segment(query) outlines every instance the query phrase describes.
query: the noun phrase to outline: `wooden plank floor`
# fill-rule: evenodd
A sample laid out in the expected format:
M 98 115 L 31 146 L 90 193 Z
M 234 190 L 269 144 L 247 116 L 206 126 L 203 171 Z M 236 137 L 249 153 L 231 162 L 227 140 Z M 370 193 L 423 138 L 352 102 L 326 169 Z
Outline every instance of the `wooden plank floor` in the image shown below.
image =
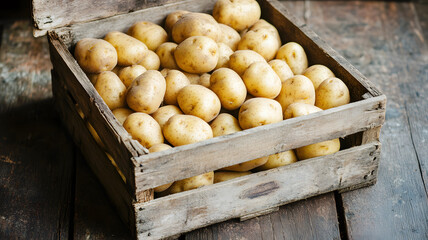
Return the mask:
M 179 238 L 186 239 L 428 239 L 428 153 L 427 149 L 428 127 L 428 13 L 428 4 L 407 2 L 331 1 L 289 1 L 282 4 L 303 21 L 346 58 L 381 89 L 388 97 L 386 120 L 381 132 L 382 154 L 378 183 L 374 186 L 342 194 L 330 193 L 284 206 L 277 212 L 245 221 L 230 220 L 188 233 Z M 130 235 L 116 213 L 100 184 L 96 179 L 73 144 L 53 109 L 50 81 L 50 66 L 46 38 L 32 39 L 29 20 L 10 20 L 14 15 L 8 14 L 8 20 L 0 20 L 0 239 L 129 239 Z

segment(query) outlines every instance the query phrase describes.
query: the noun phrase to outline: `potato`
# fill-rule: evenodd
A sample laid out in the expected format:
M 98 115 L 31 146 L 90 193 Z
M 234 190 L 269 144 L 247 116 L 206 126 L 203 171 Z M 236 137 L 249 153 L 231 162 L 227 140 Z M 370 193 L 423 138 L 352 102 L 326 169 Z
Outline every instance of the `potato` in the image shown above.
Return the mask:
M 219 113 L 221 108 L 221 104 L 219 99 L 215 93 L 211 90 L 205 87 L 198 85 L 191 84 L 184 87 L 179 91 L 177 97 L 177 101 L 180 107 L 185 114 L 197 116 L 207 122 L 209 122 L 215 118 Z
M 171 194 L 190 190 L 198 188 L 203 186 L 212 185 L 214 182 L 214 172 L 210 172 L 203 174 L 192 177 L 177 181 L 167 190 Z
M 112 110 L 116 108 L 123 107 L 125 106 L 126 88 L 125 86 L 117 75 L 110 71 L 106 71 L 101 73 L 100 73 L 94 86 L 97 91 L 108 107 Z
M 167 31 L 168 35 L 171 35 L 171 31 L 174 24 L 186 14 L 191 12 L 183 10 L 179 10 L 177 11 L 173 12 L 168 15 L 165 21 L 165 30 Z
M 187 13 L 180 18 L 172 27 L 172 37 L 175 42 L 179 44 L 186 39 L 190 37 L 197 36 L 204 36 L 210 38 L 214 41 L 217 41 L 221 32 L 217 22 L 211 15 L 204 13 Z
M 197 83 L 198 84 L 208 88 L 210 87 L 210 82 L 211 74 L 207 73 L 205 73 L 201 75 L 198 80 Z
M 133 111 L 127 108 L 117 108 L 112 111 L 114 115 L 119 122 L 119 123 L 123 125 L 124 122 L 129 115 L 133 113 Z
M 319 86 L 316 91 L 315 105 L 320 108 L 327 109 L 347 104 L 350 102 L 350 95 L 349 90 L 344 82 L 338 78 L 332 77 L 334 78 L 329 78 L 323 81 Z
M 280 104 L 276 101 L 271 99 L 263 98 L 252 98 L 248 100 L 241 106 L 238 117 L 239 123 L 242 129 L 247 129 L 255 127 L 269 124 L 279 122 L 283 120 L 282 109 Z
M 108 33 L 103 39 L 107 41 L 112 45 L 113 45 L 117 52 L 118 59 L 117 61 L 118 65 L 123 66 L 128 66 L 138 64 L 142 59 L 145 55 L 148 49 L 146 45 L 137 39 L 130 36 L 124 33 L 116 31 Z
M 164 126 L 169 119 L 170 118 L 175 115 L 178 114 L 183 114 L 183 113 L 177 106 L 173 105 L 167 105 L 161 107 L 152 114 L 152 116 L 159 124 L 162 130 L 164 127 Z
M 293 150 L 287 150 L 289 151 L 282 152 L 268 156 L 268 158 L 267 162 L 256 169 L 256 170 L 261 171 L 275 168 L 293 163 L 298 161 L 298 160 Z
M 278 50 L 276 57 L 276 59 L 280 59 L 285 61 L 288 65 L 294 74 L 297 75 L 301 74 L 307 69 L 308 65 L 308 60 L 305 52 L 303 48 L 300 44 L 294 42 L 290 42 L 285 44 Z
M 278 96 L 281 90 L 281 80 L 275 72 L 268 63 L 264 62 L 255 62 L 250 65 L 247 69 L 242 76 L 242 79 L 247 89 L 250 94 L 256 97 L 263 97 L 273 99 Z
M 284 111 L 284 119 L 287 119 L 301 116 L 308 115 L 308 114 L 320 111 L 322 111 L 322 109 L 315 106 L 314 105 L 300 102 L 296 102 L 289 105 Z
M 261 29 L 268 29 L 272 35 L 276 38 L 279 43 L 281 43 L 281 39 L 278 31 L 275 26 L 263 19 L 259 19 L 258 21 L 249 28 L 248 27 L 248 31 L 244 32 L 243 32 L 244 34 L 248 32 L 249 31 L 253 31 Z
M 245 100 L 247 94 L 247 90 L 245 85 L 243 81 L 239 75 L 234 71 L 230 69 L 226 68 L 221 68 L 214 71 L 211 76 L 210 81 L 210 89 L 217 95 L 220 100 L 222 107 L 228 110 L 233 110 L 238 108 L 242 105 Z
M 245 176 L 251 174 L 251 172 L 250 171 L 242 172 L 221 171 L 220 171 L 216 171 L 218 172 L 214 172 L 214 183 L 217 183 L 230 180 L 238 177 Z
M 275 57 L 278 50 L 281 46 L 281 42 L 279 38 L 278 39 L 279 34 L 272 33 L 273 30 L 268 28 L 259 28 L 254 30 L 250 30 L 245 33 L 238 44 L 238 50 L 252 50 L 258 53 L 263 56 L 266 61 L 270 61 Z
M 191 84 L 194 84 L 201 85 L 199 81 L 200 79 L 200 75 L 191 73 L 183 72 L 189 80 Z
M 314 105 L 315 101 L 315 90 L 313 85 L 311 81 L 306 77 L 302 75 L 296 75 L 293 77 L 288 79 L 282 83 L 282 87 L 280 92 L 276 99 L 281 105 L 284 110 L 291 104 L 295 102 L 300 102 L 309 104 Z
M 149 50 L 154 51 L 160 46 L 158 45 L 160 45 L 168 40 L 168 36 L 166 31 L 160 26 L 154 23 L 147 21 L 142 21 L 134 23 L 130 28 L 129 27 L 127 34 L 139 40 L 145 44 L 148 48 Z
M 294 76 L 294 75 L 287 63 L 284 61 L 279 59 L 276 59 L 269 61 L 269 64 L 278 76 L 280 79 L 282 83 L 286 80 Z
M 115 73 L 117 75 L 119 75 L 120 70 L 124 69 L 123 68 L 122 66 L 116 65 L 111 71 Z
M 241 37 L 239 33 L 237 31 L 230 27 L 224 24 L 219 24 L 220 29 L 221 33 L 218 40 L 219 43 L 223 43 L 229 46 L 229 47 L 232 51 L 236 51 L 238 44 L 241 39 Z
M 235 117 L 230 114 L 226 113 L 222 113 L 218 115 L 216 119 L 214 119 L 210 125 L 212 129 L 214 138 L 215 137 L 225 135 L 237 132 L 242 131 L 238 121 Z
M 165 150 L 172 148 L 170 145 L 162 143 L 154 145 L 148 149 L 150 153 L 157 152 Z M 172 182 L 154 188 L 154 191 L 157 192 L 162 192 L 168 189 L 173 183 L 174 182 Z
M 163 100 L 165 94 L 166 88 L 166 83 L 165 79 L 159 71 L 153 70 L 148 70 L 142 74 L 134 80 L 129 89 L 126 97 L 126 101 L 129 107 L 135 111 L 150 114 L 156 111 L 159 107 Z
M 317 89 L 320 84 L 326 79 L 328 78 L 335 77 L 334 73 L 327 67 L 326 66 L 317 64 L 318 65 L 313 65 L 308 68 L 301 74 L 307 77 L 311 80 L 313 84 L 315 89 Z
M 265 59 L 261 55 L 254 51 L 250 50 L 238 50 L 231 55 L 228 64 L 230 68 L 236 72 L 241 76 L 250 65 L 255 62 L 265 62 Z
M 268 159 L 267 155 L 266 157 L 263 157 L 252 160 L 234 165 L 220 169 L 223 170 L 230 171 L 245 172 L 260 166 L 266 163 Z
M 118 60 L 118 56 L 116 50 L 113 45 L 106 41 L 101 39 L 85 38 L 77 42 L 74 52 L 74 56 L 76 60 L 82 69 L 87 73 L 99 73 L 105 71 L 109 71 L 113 69 L 116 65 Z
M 98 134 L 91 124 L 88 122 L 86 122 L 86 125 L 89 131 L 98 145 L 103 149 L 106 149 L 106 147 L 102 141 Z
M 230 56 L 231 55 L 233 54 L 233 50 L 227 45 L 223 43 L 217 43 L 218 45 L 219 56 L 217 64 L 215 68 L 216 69 L 218 69 L 224 67 L 228 67 L 228 64 Z
M 177 46 L 179 46 L 175 43 L 171 42 L 167 42 L 162 44 L 157 48 L 156 53 L 158 56 L 160 60 L 160 65 L 164 68 L 174 69 L 178 69 L 178 66 L 175 60 L 174 56 L 174 52 Z
M 148 70 L 158 70 L 160 66 L 160 59 L 156 53 L 152 51 L 148 50 L 144 53 L 144 54 L 143 58 L 138 63 L 138 64 L 143 66 L 144 67 Z
M 233 28 L 238 31 L 241 31 L 249 27 L 255 23 L 260 19 L 261 13 L 261 9 L 257 1 L 253 0 L 233 0 L 235 1 L 227 0 L 219 0 L 215 3 L 212 15 L 218 22 L 229 26 Z
M 339 139 L 332 139 L 334 140 L 330 140 L 317 143 L 302 147 L 296 149 L 296 153 L 299 160 L 302 160 L 332 154 L 339 151 L 340 149 L 340 143 Z
M 205 121 L 195 116 L 189 115 L 180 115 L 178 114 L 171 117 L 166 123 L 163 128 L 163 133 L 167 141 L 174 146 L 178 146 L 190 144 L 209 139 L 213 137 L 212 129 Z
M 168 70 L 165 76 L 166 84 L 166 90 L 164 98 L 164 103 L 172 105 L 178 105 L 177 100 L 177 95 L 180 90 L 184 87 L 190 84 L 190 82 L 186 76 L 181 72 L 177 70 L 171 69 L 172 70 Z
M 134 139 L 138 141 L 143 147 L 149 148 L 154 145 L 164 142 L 164 138 L 160 127 L 156 120 L 149 115 L 145 113 L 137 112 L 138 113 L 133 113 L 128 116 L 123 124 L 123 126 L 132 137 Z
M 126 67 L 125 67 L 120 70 L 118 74 L 119 77 L 127 88 L 130 86 L 133 81 L 134 80 L 143 73 L 147 71 L 148 70 L 144 67 L 140 65 L 134 65 Z

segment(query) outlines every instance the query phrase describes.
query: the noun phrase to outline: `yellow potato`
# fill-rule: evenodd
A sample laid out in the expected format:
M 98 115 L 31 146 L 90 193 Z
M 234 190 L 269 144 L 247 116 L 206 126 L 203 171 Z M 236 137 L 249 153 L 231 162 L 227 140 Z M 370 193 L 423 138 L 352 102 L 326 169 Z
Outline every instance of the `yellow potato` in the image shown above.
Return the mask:
M 208 88 L 210 87 L 210 81 L 211 75 L 209 73 L 205 73 L 201 75 L 198 80 L 197 84 L 201 85 Z
M 194 36 L 188 38 L 179 44 L 175 50 L 174 55 L 177 65 L 183 70 L 190 73 L 202 73 L 209 72 L 215 68 L 218 62 L 219 55 L 218 51 L 218 47 L 216 42 L 210 38 L 203 36 Z
M 294 75 L 287 63 L 284 61 L 279 59 L 275 59 L 270 61 L 269 60 L 269 64 L 276 73 L 280 79 L 282 83 L 286 81 L 288 79 L 294 76 Z
M 127 34 L 141 41 L 147 46 L 149 50 L 154 51 L 158 48 L 157 47 L 168 40 L 168 36 L 166 31 L 160 26 L 154 23 L 147 21 L 142 21 L 134 23 L 130 28 L 129 27 Z
M 311 81 L 306 77 L 302 75 L 296 75 L 293 77 L 288 79 L 282 83 L 282 87 L 280 92 L 278 96 L 275 100 L 276 100 L 282 105 L 282 109 L 286 109 L 291 104 L 296 102 L 300 102 L 309 104 L 314 105 L 315 101 L 315 90 L 313 85 Z
M 242 79 L 247 89 L 250 94 L 256 97 L 263 97 L 273 99 L 278 96 L 281 90 L 281 81 L 276 72 L 272 69 L 268 63 L 264 62 L 255 62 L 250 65 L 247 69 L 242 76 Z
M 190 190 L 198 188 L 203 186 L 212 185 L 214 182 L 214 172 L 210 172 L 203 174 L 192 177 L 177 181 L 173 184 L 172 185 L 168 190 L 169 193 L 172 194 L 176 193 Z
M 152 114 L 152 116 L 159 124 L 162 130 L 164 127 L 164 126 L 169 119 L 170 118 L 175 115 L 178 114 L 183 114 L 183 113 L 177 106 L 173 105 L 167 105 L 161 107 Z
M 100 73 L 94 86 L 97 91 L 108 107 L 112 110 L 116 108 L 123 107 L 125 106 L 126 88 L 125 86 L 117 75 L 110 71 L 106 71 L 101 73 Z
M 174 69 L 178 69 L 178 66 L 175 60 L 174 56 L 174 52 L 177 46 L 179 46 L 175 43 L 171 42 L 166 42 L 162 44 L 157 48 L 156 53 L 158 56 L 160 60 L 160 65 L 164 68 Z
M 224 24 L 219 24 L 220 29 L 221 33 L 218 40 L 219 43 L 223 43 L 229 46 L 229 48 L 233 51 L 235 51 L 237 48 L 238 44 L 241 39 L 241 37 L 239 33 L 237 31 L 230 27 Z
M 334 78 L 329 78 L 323 81 L 319 86 L 316 91 L 316 96 L 315 105 L 320 108 L 327 109 L 347 104 L 350 102 L 350 95 L 349 90 L 344 82 L 338 78 L 332 77 Z
M 214 6 L 213 12 L 213 16 L 218 22 L 229 26 L 233 28 L 238 31 L 241 31 L 249 27 L 255 23 L 260 19 L 261 14 L 261 10 L 259 4 L 254 0 L 233 0 L 235 1 L 227 0 L 218 0 Z
M 302 147 L 296 149 L 296 153 L 299 160 L 302 160 L 332 154 L 339 151 L 340 149 L 340 143 L 339 139 L 335 139 L 331 140 L 325 141 L 318 143 L 317 143 Z
M 296 102 L 289 105 L 284 111 L 284 119 L 287 119 L 301 116 L 308 115 L 308 114 L 320 111 L 322 111 L 322 109 L 315 106 L 314 105 L 300 102 Z
M 164 142 L 164 138 L 160 127 L 156 120 L 149 115 L 145 113 L 137 112 L 138 113 L 133 113 L 128 116 L 123 124 L 123 126 L 128 132 L 132 137 L 134 139 L 138 141 L 143 147 L 149 148 L 154 145 Z
M 176 43 L 180 43 L 186 39 L 190 37 L 197 36 L 204 36 L 210 38 L 215 42 L 219 37 L 220 33 L 220 29 L 217 22 L 211 15 L 204 13 L 187 13 L 180 18 L 172 27 L 172 38 Z
M 265 62 L 265 59 L 261 55 L 254 51 L 250 50 L 237 50 L 239 51 L 235 51 L 231 56 L 230 54 L 229 64 L 228 62 L 229 67 L 241 76 L 250 65 L 255 62 Z
M 281 39 L 278 31 L 275 26 L 263 19 L 260 19 L 248 29 L 246 30 L 251 31 L 251 30 L 254 31 L 260 29 L 267 29 L 271 32 L 270 33 L 274 35 L 274 36 L 280 44 L 281 46 Z M 248 31 L 244 32 L 242 33 L 244 34 Z
M 183 72 L 189 80 L 191 84 L 196 84 L 201 85 L 199 81 L 200 77 L 200 75 L 191 73 Z
M 233 54 L 233 50 L 227 45 L 223 43 L 216 43 L 218 44 L 218 48 L 219 56 L 217 64 L 215 68 L 216 69 L 218 69 L 224 67 L 228 67 L 228 64 L 230 56 L 231 55 Z
M 244 34 L 238 44 L 238 50 L 244 50 L 248 49 L 256 52 L 263 56 L 266 61 L 272 60 L 275 56 L 278 50 L 281 46 L 281 42 L 277 34 L 272 33 L 272 30 L 268 28 L 259 28 L 251 31 L 251 29 Z
M 251 172 L 250 171 L 242 172 L 221 171 L 220 171 L 216 171 L 218 172 L 214 172 L 214 183 L 217 183 L 230 180 L 238 177 L 245 176 L 251 174 Z
M 134 65 L 126 67 L 125 67 L 120 70 L 118 74 L 119 77 L 127 88 L 130 86 L 133 81 L 134 80 L 143 73 L 147 71 L 148 70 L 144 67 L 140 65 Z
M 108 33 L 103 39 L 107 41 L 112 45 L 113 45 L 117 52 L 118 59 L 117 63 L 121 66 L 128 66 L 138 64 L 144 56 L 148 49 L 146 45 L 137 39 L 130 36 L 124 33 L 116 31 Z
M 129 107 L 135 111 L 150 114 L 156 111 L 159 107 L 163 100 L 165 94 L 166 88 L 166 83 L 165 79 L 159 71 L 153 70 L 148 70 L 135 79 L 131 85 L 128 91 L 126 98 Z
M 283 115 L 281 105 L 276 101 L 271 99 L 263 98 L 252 98 L 248 100 L 241 106 L 238 117 L 239 123 L 242 129 L 247 129 L 255 127 L 269 124 L 279 122 L 283 120 Z
M 313 83 L 315 89 L 317 89 L 320 84 L 326 79 L 328 78 L 335 77 L 334 73 L 327 67 L 326 66 L 317 64 L 318 65 L 313 65 L 308 68 L 301 74 L 309 78 Z
M 210 125 L 212 129 L 214 138 L 215 137 L 225 135 L 237 132 L 242 131 L 242 130 L 237 119 L 230 114 L 226 113 L 222 113 L 218 115 L 216 119 L 214 119 Z
M 177 100 L 177 96 L 179 91 L 184 87 L 190 84 L 190 82 L 188 78 L 183 73 L 178 70 L 177 70 L 172 69 L 167 72 L 165 77 L 166 83 L 166 90 L 164 98 L 164 103 L 172 105 L 178 105 Z
M 298 160 L 293 150 L 287 150 L 289 151 L 282 152 L 268 156 L 268 158 L 267 162 L 256 169 L 256 170 L 261 171 L 275 168 L 293 163 L 298 161 Z
M 176 114 L 169 119 L 166 123 L 163 128 L 163 133 L 167 141 L 174 146 L 178 146 L 190 144 L 209 139 L 213 137 L 212 129 L 205 121 L 195 116 L 189 115 L 182 115 Z
M 155 52 L 148 50 L 146 51 L 145 51 L 144 55 L 141 60 L 141 61 L 138 62 L 138 64 L 143 66 L 144 67 L 148 70 L 158 70 L 160 66 L 160 60 L 158 56 Z
M 86 125 L 89 131 L 98 145 L 103 149 L 107 149 L 106 148 L 104 144 L 96 131 L 93 127 L 89 122 L 86 122 Z
M 267 155 L 266 157 L 263 157 L 252 160 L 234 165 L 220 169 L 223 170 L 230 171 L 245 172 L 260 166 L 266 163 L 268 159 Z
M 172 148 L 172 147 L 166 144 L 162 143 L 154 145 L 148 149 L 150 153 L 157 152 L 165 150 Z M 174 182 L 172 182 L 154 188 L 154 191 L 157 192 L 162 192 L 168 189 L 173 183 Z
M 219 113 L 221 108 L 221 104 L 219 99 L 215 93 L 211 90 L 207 88 L 200 85 L 195 85 L 191 84 L 184 87 L 179 91 L 177 97 L 177 101 L 180 107 L 185 114 L 197 116 L 207 122 L 209 122 L 215 118 Z
M 174 24 L 186 14 L 191 12 L 183 10 L 179 10 L 177 11 L 173 12 L 168 15 L 165 21 L 165 30 L 167 31 L 168 35 L 171 35 L 171 31 Z
M 106 41 L 101 39 L 85 38 L 78 41 L 75 47 L 74 54 L 76 60 L 82 69 L 87 73 L 99 73 L 105 71 L 110 71 L 116 66 L 118 58 L 116 50 L 113 45 Z
M 308 60 L 305 52 L 303 48 L 300 44 L 294 42 L 290 42 L 285 44 L 278 50 L 276 57 L 276 59 L 280 59 L 286 61 L 286 62 L 294 74 L 297 75 L 302 74 L 308 67 Z
M 239 108 L 245 100 L 247 93 L 246 87 L 243 81 L 239 75 L 231 69 L 225 68 L 221 68 L 214 71 L 211 76 L 210 81 L 210 89 L 217 95 L 220 100 L 221 104 L 225 109 L 232 110 Z
M 133 113 L 133 111 L 127 108 L 117 108 L 112 111 L 114 115 L 119 122 L 119 123 L 123 125 L 124 122 L 129 115 Z
M 117 75 L 119 75 L 120 70 L 124 67 L 117 65 L 116 65 L 111 71 L 115 73 Z

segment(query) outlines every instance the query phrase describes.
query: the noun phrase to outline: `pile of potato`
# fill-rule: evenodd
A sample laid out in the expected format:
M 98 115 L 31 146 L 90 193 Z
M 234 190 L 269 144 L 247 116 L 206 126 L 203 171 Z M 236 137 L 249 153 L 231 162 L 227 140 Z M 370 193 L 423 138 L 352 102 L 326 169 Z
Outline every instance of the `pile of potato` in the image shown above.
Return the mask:
M 261 9 L 257 2 L 252 0 L 240 0 L 236 1 L 218 0 L 211 15 L 180 10 L 171 13 L 166 17 L 164 28 L 148 21 L 136 22 L 126 33 L 111 31 L 102 39 L 83 38 L 75 46 L 75 58 L 109 108 L 131 136 L 152 152 L 162 151 L 173 147 L 189 144 L 232 133 L 305 115 L 349 103 L 350 97 L 348 88 L 328 67 L 319 64 L 308 67 L 308 59 L 302 46 L 295 42 L 282 43 L 277 28 L 261 18 Z M 326 155 L 339 151 L 340 143 L 337 138 L 227 167 L 223 169 L 178 181 L 155 188 L 162 195 L 184 191 L 249 174 L 253 171 L 266 170 L 309 158 Z

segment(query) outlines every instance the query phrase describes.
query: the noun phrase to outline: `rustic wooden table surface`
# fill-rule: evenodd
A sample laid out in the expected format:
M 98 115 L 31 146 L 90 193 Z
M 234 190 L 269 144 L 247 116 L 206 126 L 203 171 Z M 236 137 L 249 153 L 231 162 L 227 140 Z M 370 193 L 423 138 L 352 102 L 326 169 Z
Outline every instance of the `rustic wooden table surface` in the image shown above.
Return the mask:
M 388 97 L 386 120 L 381 132 L 382 156 L 377 185 L 342 194 L 330 193 L 284 206 L 277 212 L 242 222 L 233 220 L 217 224 L 183 235 L 181 239 L 428 239 L 428 90 L 428 4 L 405 2 L 334 1 L 326 2 L 293 1 L 283 3 L 289 10 L 304 21 L 327 42 L 338 51 L 380 88 Z M 105 192 L 88 167 L 59 120 L 52 103 L 50 72 L 50 63 L 46 38 L 33 39 L 30 21 L 8 14 L 0 23 L 0 239 L 129 239 L 130 235 L 107 198 Z

